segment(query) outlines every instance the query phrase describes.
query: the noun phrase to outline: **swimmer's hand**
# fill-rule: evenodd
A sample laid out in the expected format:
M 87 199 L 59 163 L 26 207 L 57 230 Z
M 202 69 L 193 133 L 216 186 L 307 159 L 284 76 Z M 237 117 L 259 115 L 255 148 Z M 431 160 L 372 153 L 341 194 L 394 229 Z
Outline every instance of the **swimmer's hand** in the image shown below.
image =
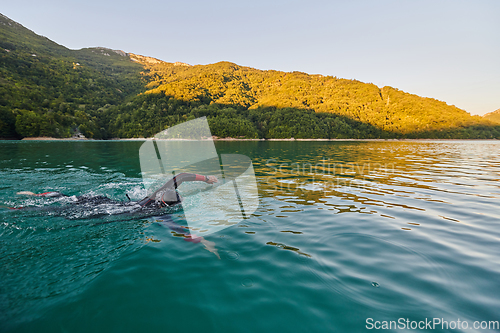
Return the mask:
M 206 183 L 211 184 L 218 182 L 218 181 L 217 177 L 213 176 L 207 176 L 208 180 L 207 178 Z
M 31 195 L 35 196 L 36 194 L 32 192 L 28 191 L 23 191 L 15 193 L 18 195 Z

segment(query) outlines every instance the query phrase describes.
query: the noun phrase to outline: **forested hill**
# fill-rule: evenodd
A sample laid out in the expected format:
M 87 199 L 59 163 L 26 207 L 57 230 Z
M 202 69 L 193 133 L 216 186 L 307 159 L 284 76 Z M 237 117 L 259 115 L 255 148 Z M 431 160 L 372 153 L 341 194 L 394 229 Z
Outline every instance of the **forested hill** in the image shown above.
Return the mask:
M 108 105 L 119 105 L 127 99 L 143 91 L 145 82 L 139 73 L 143 70 L 141 65 L 133 61 L 123 52 L 99 48 L 76 50 L 70 50 L 30 31 L 21 25 L 0 14 L 0 137 L 48 136 L 61 137 L 69 137 L 79 130 L 92 138 L 107 138 L 106 124 L 101 121 L 99 115 L 102 108 Z
M 491 112 L 484 115 L 484 119 L 485 118 L 491 121 L 495 122 L 500 123 L 500 109 L 496 109 L 498 110 Z
M 220 137 L 277 138 L 500 138 L 500 125 L 481 117 L 472 116 L 463 110 L 434 99 L 420 97 L 389 87 L 380 88 L 372 84 L 332 77 L 295 72 L 263 71 L 226 62 L 193 66 L 181 63 L 168 63 L 153 58 L 102 48 L 70 50 L 36 34 L 4 16 L 0 16 L 0 137 L 48 136 L 67 137 L 79 132 L 90 138 L 148 137 L 169 126 L 201 116 L 207 116 L 213 134 Z

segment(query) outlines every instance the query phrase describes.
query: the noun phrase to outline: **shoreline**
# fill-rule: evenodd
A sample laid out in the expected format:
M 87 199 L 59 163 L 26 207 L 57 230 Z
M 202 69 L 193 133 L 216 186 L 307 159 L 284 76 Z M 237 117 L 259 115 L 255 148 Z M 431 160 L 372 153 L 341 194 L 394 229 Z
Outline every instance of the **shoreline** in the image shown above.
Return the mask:
M 25 138 L 18 140 L 21 141 L 97 141 L 93 139 L 81 138 L 64 138 L 44 137 L 25 137 Z
M 219 138 L 213 137 L 212 141 L 281 141 L 285 142 L 287 141 L 294 142 L 292 141 L 317 142 L 331 142 L 354 141 L 383 142 L 412 141 L 500 141 L 497 139 L 432 139 L 428 138 L 412 139 L 358 139 L 297 139 L 293 138 L 283 139 L 255 139 L 233 138 Z M 124 138 L 100 139 L 74 138 L 64 138 L 42 137 L 28 137 L 21 139 L 0 139 L 0 140 L 19 141 L 144 141 L 152 139 L 150 138 Z

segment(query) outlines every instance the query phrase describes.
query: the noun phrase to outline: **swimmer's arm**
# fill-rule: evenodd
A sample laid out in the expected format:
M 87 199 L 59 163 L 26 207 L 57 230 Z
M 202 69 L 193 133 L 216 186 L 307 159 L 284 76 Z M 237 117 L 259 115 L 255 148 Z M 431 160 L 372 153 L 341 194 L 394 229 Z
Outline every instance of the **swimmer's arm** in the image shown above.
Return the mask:
M 173 185 L 177 187 L 183 182 L 188 181 L 202 181 L 211 184 L 212 184 L 219 181 L 218 180 L 216 176 L 206 176 L 197 174 L 189 173 L 181 173 L 177 175 L 163 186 L 162 188 L 171 186 Z
M 157 192 L 170 188 L 170 189 L 174 189 L 180 186 L 183 182 L 188 181 L 201 181 L 205 182 L 209 184 L 212 184 L 218 181 L 217 177 L 213 176 L 206 176 L 197 174 L 189 173 L 181 173 L 175 176 L 159 189 Z
M 170 180 L 164 185 L 159 189 L 149 196 L 137 202 L 140 206 L 145 206 L 154 202 L 154 198 L 156 197 L 156 194 L 167 189 L 175 189 L 181 185 L 185 181 L 202 181 L 208 184 L 212 184 L 219 181 L 216 176 L 206 176 L 190 173 L 180 173 Z

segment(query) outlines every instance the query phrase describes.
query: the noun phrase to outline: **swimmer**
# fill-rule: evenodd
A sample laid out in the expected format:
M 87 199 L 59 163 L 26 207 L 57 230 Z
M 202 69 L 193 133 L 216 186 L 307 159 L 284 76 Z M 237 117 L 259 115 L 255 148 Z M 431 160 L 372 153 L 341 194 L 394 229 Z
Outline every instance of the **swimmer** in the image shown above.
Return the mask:
M 103 196 L 91 196 L 87 195 L 77 196 L 74 204 L 79 205 L 89 205 L 93 206 L 103 204 L 112 204 L 120 206 L 131 205 L 138 205 L 142 208 L 150 208 L 154 209 L 159 208 L 175 206 L 181 203 L 182 199 L 176 189 L 184 182 L 191 181 L 201 181 L 211 185 L 219 181 L 216 176 L 206 176 L 190 173 L 181 173 L 175 176 L 156 191 L 150 195 L 141 200 L 124 202 L 116 201 Z M 214 254 L 220 259 L 220 255 L 215 247 L 215 243 L 208 240 L 201 236 L 191 233 L 188 227 L 177 225 L 169 215 L 164 215 L 155 220 L 166 226 L 170 229 L 183 236 L 186 241 L 194 243 L 202 243 L 208 251 Z M 38 194 L 28 191 L 23 191 L 16 193 L 19 195 L 27 195 L 51 198 L 64 197 L 69 196 L 56 191 L 52 191 Z M 23 207 L 16 208 L 6 207 L 12 209 L 22 209 Z
M 174 206 L 182 202 L 182 199 L 176 189 L 184 182 L 189 181 L 202 181 L 208 184 L 212 184 L 218 182 L 218 179 L 214 176 L 206 176 L 190 173 L 180 173 L 175 176 L 156 191 L 150 195 L 141 200 L 124 202 L 116 201 L 103 196 L 91 196 L 87 195 L 77 196 L 75 204 L 107 204 L 128 205 L 138 204 L 140 207 L 161 208 L 170 206 Z M 59 197 L 67 197 L 69 196 L 56 191 L 52 191 L 38 194 L 28 191 L 22 191 L 17 193 L 19 195 L 28 195 L 52 198 Z

